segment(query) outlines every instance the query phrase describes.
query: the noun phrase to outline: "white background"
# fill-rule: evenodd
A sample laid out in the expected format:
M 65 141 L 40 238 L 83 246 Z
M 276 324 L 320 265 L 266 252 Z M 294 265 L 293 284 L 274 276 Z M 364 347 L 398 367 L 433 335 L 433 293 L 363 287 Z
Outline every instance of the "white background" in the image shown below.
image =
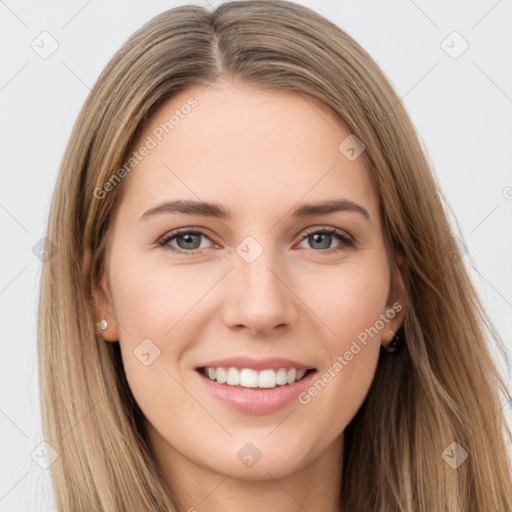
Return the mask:
M 62 155 L 77 114 L 96 78 L 115 52 L 130 34 L 159 12 L 187 2 L 74 0 L 65 2 L 0 0 L 0 168 L 1 176 L 0 199 L 0 322 L 1 342 L 0 365 L 0 512 L 53 510 L 47 470 L 42 469 L 31 459 L 31 453 L 42 440 L 38 401 L 36 351 L 36 311 L 41 262 L 31 250 L 44 235 L 50 199 Z M 459 223 L 468 252 L 465 258 L 472 278 L 489 313 L 510 351 L 512 347 L 512 228 L 512 68 L 510 64 L 512 0 L 451 1 L 399 0 L 380 2 L 376 0 L 302 1 L 297 2 L 316 10 L 353 36 L 375 59 L 392 82 L 419 131 L 428 158 Z M 49 32 L 60 46 L 48 59 L 42 59 L 30 46 L 43 30 Z M 455 60 L 442 47 L 443 40 L 456 53 L 464 42 L 451 32 L 457 31 L 470 47 Z M 505 373 L 504 362 L 496 352 L 496 362 Z M 189 2 L 208 6 L 208 1 Z

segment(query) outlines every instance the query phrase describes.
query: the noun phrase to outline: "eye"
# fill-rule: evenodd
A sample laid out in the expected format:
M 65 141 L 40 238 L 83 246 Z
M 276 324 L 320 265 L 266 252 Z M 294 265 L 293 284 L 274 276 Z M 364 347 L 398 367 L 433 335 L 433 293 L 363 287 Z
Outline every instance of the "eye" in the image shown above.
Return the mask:
M 319 228 L 312 228 L 306 232 L 306 234 L 301 241 L 307 240 L 315 248 L 331 253 L 355 246 L 354 240 L 342 230 L 331 227 L 323 227 Z M 189 255 L 193 255 L 198 253 L 206 247 L 201 247 L 201 237 L 211 240 L 204 232 L 187 228 L 172 231 L 157 242 L 159 246 L 168 248 L 172 251 Z M 334 236 L 340 243 L 339 246 L 334 248 L 330 248 Z M 176 241 L 177 247 L 171 244 Z
M 327 249 L 327 252 L 336 252 L 348 247 L 354 247 L 354 241 L 343 231 L 339 229 L 330 227 L 324 227 L 320 228 L 313 228 L 306 232 L 306 236 L 301 240 L 308 240 L 313 246 L 313 248 L 322 249 Z M 340 243 L 339 247 L 329 248 L 334 236 Z
M 201 237 L 209 238 L 203 232 L 195 230 L 185 229 L 174 231 L 163 237 L 158 243 L 158 245 L 167 247 L 176 252 L 183 252 L 192 255 L 197 253 L 196 249 L 201 249 Z M 178 247 L 174 247 L 171 242 L 176 240 Z

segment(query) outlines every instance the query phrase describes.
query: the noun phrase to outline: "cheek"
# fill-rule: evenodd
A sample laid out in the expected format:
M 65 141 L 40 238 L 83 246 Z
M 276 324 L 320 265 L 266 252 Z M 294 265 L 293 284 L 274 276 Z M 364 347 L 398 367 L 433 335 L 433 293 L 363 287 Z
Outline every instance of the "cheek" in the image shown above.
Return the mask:
M 351 420 L 363 402 L 373 380 L 379 356 L 381 339 L 380 332 L 386 325 L 382 318 L 386 311 L 386 303 L 389 291 L 389 278 L 386 259 L 373 260 L 373 265 L 354 264 L 343 267 L 325 283 L 322 294 L 316 294 L 316 306 L 322 319 L 332 332 L 324 338 L 323 348 L 327 351 L 326 363 L 318 373 L 318 378 L 303 395 L 299 402 L 307 408 L 312 416 L 321 418 L 325 429 L 324 436 L 333 436 L 340 426 L 345 427 Z
M 119 332 L 120 346 L 126 377 L 133 396 L 146 417 L 152 422 L 162 422 L 162 418 L 169 418 L 169 412 L 163 413 L 170 406 L 184 416 L 190 413 L 192 404 L 189 396 L 175 379 L 182 380 L 177 363 L 188 346 L 190 333 L 188 313 L 204 292 L 203 288 L 191 272 L 185 270 L 184 266 L 175 266 L 148 264 L 150 259 L 140 254 L 125 255 L 119 253 L 111 259 L 117 263 L 112 265 L 109 271 L 116 318 L 120 325 Z
M 161 339 L 179 323 L 195 305 L 208 288 L 206 283 L 201 283 L 196 274 L 183 266 L 177 265 L 173 267 L 161 264 L 147 264 L 144 255 L 129 258 L 127 257 L 118 259 L 115 268 L 110 269 L 116 316 L 119 322 L 126 326 L 126 332 L 120 332 L 121 337 L 133 337 L 134 341 L 145 337 Z
M 385 258 L 379 258 L 367 263 L 361 261 L 341 266 L 335 273 L 331 273 L 327 279 L 322 280 L 323 285 L 313 296 L 315 300 L 315 307 L 320 317 L 329 328 L 331 335 L 325 338 L 330 341 L 330 351 L 346 350 L 352 340 L 358 337 L 364 338 L 364 334 L 369 328 L 373 333 L 376 323 L 378 330 L 382 329 L 382 323 L 378 322 L 380 314 L 385 313 L 389 290 L 389 276 L 387 270 L 387 264 Z

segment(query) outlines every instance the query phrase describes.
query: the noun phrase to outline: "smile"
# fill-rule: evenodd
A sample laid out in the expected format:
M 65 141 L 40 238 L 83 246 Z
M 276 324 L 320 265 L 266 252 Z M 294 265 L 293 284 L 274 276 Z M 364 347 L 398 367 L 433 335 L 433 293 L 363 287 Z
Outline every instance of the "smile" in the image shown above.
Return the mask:
M 198 383 L 208 394 L 229 407 L 244 413 L 255 414 L 262 414 L 274 412 L 295 403 L 297 396 L 309 386 L 316 377 L 317 370 L 313 365 L 311 359 L 295 360 L 285 357 L 269 357 L 261 359 L 239 354 L 226 358 L 203 361 L 195 367 L 195 374 L 199 379 Z
M 313 369 L 282 368 L 276 369 L 264 369 L 260 371 L 250 368 L 240 368 L 231 367 L 227 368 L 223 367 L 204 367 L 199 369 L 200 373 L 209 379 L 218 383 L 240 388 L 261 388 L 266 389 L 289 385 L 299 381 L 305 377 L 307 373 L 315 370 Z

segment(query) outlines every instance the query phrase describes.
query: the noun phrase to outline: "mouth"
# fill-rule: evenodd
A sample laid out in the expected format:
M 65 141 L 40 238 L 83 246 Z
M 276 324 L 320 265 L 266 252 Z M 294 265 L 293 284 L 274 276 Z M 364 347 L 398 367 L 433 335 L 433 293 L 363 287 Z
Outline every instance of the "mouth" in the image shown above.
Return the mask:
M 223 367 L 221 366 L 215 367 L 200 367 L 195 370 L 208 380 L 230 387 L 240 389 L 262 389 L 283 388 L 294 384 L 301 381 L 306 378 L 312 373 L 316 372 L 316 368 L 269 368 L 258 370 L 251 368 Z
M 233 355 L 232 357 L 201 362 L 195 369 L 199 384 L 206 393 L 230 408 L 248 414 L 265 414 L 275 412 L 293 404 L 301 392 L 313 383 L 316 377 L 317 369 L 304 361 L 294 360 L 284 357 L 273 357 L 261 359 L 243 355 Z

